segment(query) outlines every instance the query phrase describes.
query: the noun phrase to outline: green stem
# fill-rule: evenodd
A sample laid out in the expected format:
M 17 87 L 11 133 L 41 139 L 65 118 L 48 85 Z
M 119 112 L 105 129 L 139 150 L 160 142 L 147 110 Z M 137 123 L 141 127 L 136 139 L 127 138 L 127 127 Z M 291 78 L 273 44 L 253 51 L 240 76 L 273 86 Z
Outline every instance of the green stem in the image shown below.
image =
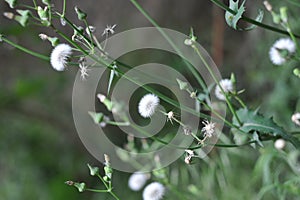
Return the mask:
M 108 190 L 104 190 L 92 189 L 88 188 L 84 190 L 94 192 L 101 193 L 105 193 L 110 192 Z
M 24 52 L 36 57 L 46 61 L 50 61 L 50 60 L 49 56 L 46 56 L 33 51 L 28 49 L 13 42 L 3 36 L 0 38 L 5 42 L 14 47 Z
M 247 106 L 245 104 L 238 96 L 234 95 L 234 97 L 240 104 L 243 108 L 247 108 Z
M 63 9 L 62 16 L 64 17 L 65 16 L 66 8 L 66 0 L 63 0 Z
M 275 32 L 287 35 L 289 35 L 289 33 L 288 32 L 271 26 L 264 24 L 260 22 L 258 22 L 250 18 L 243 16 L 242 16 L 241 20 L 243 20 L 247 22 L 255 25 L 262 28 Z M 223 3 L 221 1 L 217 0 L 209 0 L 213 3 L 224 10 L 230 12 L 232 14 L 236 14 L 236 12 L 235 11 L 231 9 Z M 296 38 L 300 38 L 300 36 L 299 35 L 295 35 Z
M 37 8 L 37 5 L 36 0 L 33 0 L 34 7 Z
M 106 123 L 111 125 L 124 126 L 128 126 L 131 124 L 128 122 L 119 122 L 111 121 L 107 121 Z

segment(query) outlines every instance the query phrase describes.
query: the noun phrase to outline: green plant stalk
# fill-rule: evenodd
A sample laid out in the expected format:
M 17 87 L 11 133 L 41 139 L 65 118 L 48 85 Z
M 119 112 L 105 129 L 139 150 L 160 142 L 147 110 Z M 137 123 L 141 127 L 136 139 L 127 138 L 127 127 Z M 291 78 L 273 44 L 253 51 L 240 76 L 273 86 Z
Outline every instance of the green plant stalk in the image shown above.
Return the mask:
M 84 190 L 98 193 L 107 193 L 110 191 L 106 190 L 102 190 L 96 189 L 87 188 Z
M 260 22 L 258 22 L 250 18 L 243 16 L 242 16 L 241 20 L 243 20 L 249 23 L 253 24 L 257 26 L 265 29 L 268 30 L 279 33 L 287 35 L 289 35 L 290 34 L 286 31 L 276 28 L 272 26 L 267 25 Z M 232 14 L 236 14 L 236 12 L 235 11 L 231 9 L 223 3 L 221 1 L 217 0 L 209 0 L 213 3 L 224 10 L 230 12 Z M 300 37 L 300 35 L 295 35 L 295 37 L 299 39 Z
M 1 39 L 8 44 L 26 53 L 41 59 L 46 61 L 50 61 L 50 60 L 49 56 L 46 56 L 41 54 L 28 49 L 11 41 L 3 36 L 2 37 Z
M 169 37 L 163 30 L 156 22 L 153 18 L 151 18 L 149 14 L 135 1 L 137 0 L 130 0 L 133 5 L 139 10 L 152 25 L 156 28 L 169 43 L 174 49 L 175 51 L 179 53 L 180 57 L 182 55 L 180 51 Z M 184 61 L 188 67 L 191 71 L 193 75 L 194 75 L 198 82 L 200 84 L 204 91 L 208 90 L 207 89 L 202 79 L 194 68 L 189 63 L 188 64 L 184 58 Z
M 237 120 L 239 124 L 239 125 L 243 125 L 242 124 L 237 114 L 228 98 L 228 96 L 225 92 L 223 88 L 221 86 L 219 82 L 215 76 L 210 68 L 210 67 L 203 57 L 198 48 L 194 45 L 192 45 L 192 47 L 196 52 L 199 57 L 204 64 L 207 69 L 212 77 L 216 83 L 218 85 L 225 96 L 226 100 L 226 102 L 231 112 L 235 117 Z
M 63 0 L 63 8 L 62 15 L 64 18 L 66 11 L 66 0 Z
M 234 95 L 234 97 L 240 104 L 243 108 L 247 108 L 247 107 L 243 101 L 236 95 Z
M 33 2 L 35 9 L 37 9 L 37 5 L 36 0 L 33 0 Z
M 101 181 L 102 181 L 104 185 L 107 189 L 107 192 L 111 194 L 115 199 L 119 200 L 119 199 L 116 195 L 115 193 L 114 195 L 114 191 L 113 193 L 111 185 L 112 184 L 108 185 L 107 184 L 101 176 L 102 175 L 98 174 L 97 175 Z M 95 190 L 94 192 L 96 192 Z

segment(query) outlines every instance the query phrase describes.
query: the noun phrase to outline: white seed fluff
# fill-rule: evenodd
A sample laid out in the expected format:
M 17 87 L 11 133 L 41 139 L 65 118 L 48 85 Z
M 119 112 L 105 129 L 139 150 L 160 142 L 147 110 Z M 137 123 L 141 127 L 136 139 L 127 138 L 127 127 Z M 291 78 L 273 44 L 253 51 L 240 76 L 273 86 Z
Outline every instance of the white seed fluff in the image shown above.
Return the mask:
M 275 148 L 279 150 L 283 149 L 285 146 L 285 140 L 281 139 L 277 139 L 274 144 Z
M 273 64 L 276 65 L 280 65 L 284 64 L 287 60 L 287 58 L 283 56 L 280 52 L 280 51 L 284 51 L 284 50 L 288 51 L 289 54 L 293 54 L 295 52 L 296 48 L 296 46 L 294 42 L 289 38 L 282 38 L 278 40 L 277 40 L 270 49 L 269 54 L 270 59 Z M 287 56 L 289 56 L 288 54 Z
M 299 112 L 294 114 L 293 114 L 291 118 L 292 122 L 293 122 L 297 125 L 300 126 L 300 113 Z
M 163 196 L 165 192 L 165 188 L 162 184 L 157 182 L 154 182 L 150 184 L 146 186 L 146 187 L 143 192 L 143 200 L 158 200 L 162 199 Z
M 69 57 L 72 53 L 72 49 L 70 45 L 66 44 L 58 44 L 53 50 L 50 57 L 50 61 L 53 68 L 58 71 L 64 71 L 66 67 L 67 62 Z
M 215 123 L 211 122 L 210 122 L 207 120 L 206 120 L 201 123 L 205 126 L 202 128 L 202 133 L 203 131 L 205 138 L 206 136 L 210 138 L 211 137 L 212 137 L 215 131 L 214 128 L 215 130 Z
M 145 184 L 150 177 L 151 176 L 147 173 L 136 172 L 134 173 L 130 176 L 130 177 L 128 181 L 128 185 L 130 189 L 134 191 L 138 191 L 141 190 L 142 186 L 143 188 Z
M 145 118 L 151 117 L 155 112 L 156 109 L 159 104 L 160 100 L 159 99 L 156 95 L 152 94 L 145 94 L 147 95 L 143 96 L 139 103 L 138 107 L 138 111 L 141 116 Z
M 232 92 L 233 92 L 234 88 L 231 80 L 229 79 L 224 79 L 219 82 L 220 85 L 223 89 L 225 93 Z M 218 84 L 215 89 L 215 93 L 216 97 L 220 100 L 226 100 L 226 98 L 224 94 Z

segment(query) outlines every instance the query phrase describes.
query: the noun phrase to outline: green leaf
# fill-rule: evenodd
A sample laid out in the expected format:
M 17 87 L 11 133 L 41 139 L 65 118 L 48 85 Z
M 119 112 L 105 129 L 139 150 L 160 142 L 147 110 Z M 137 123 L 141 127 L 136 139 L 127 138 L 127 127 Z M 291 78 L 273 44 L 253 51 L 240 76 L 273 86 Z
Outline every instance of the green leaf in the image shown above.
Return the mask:
M 239 0 L 238 0 L 235 2 L 234 0 L 230 0 L 229 4 L 229 8 L 237 13 L 235 14 L 233 14 L 227 11 L 225 13 L 225 19 L 228 25 L 236 30 L 238 30 L 237 26 L 237 22 L 241 19 L 242 15 L 245 11 L 245 9 L 244 5 L 246 0 L 244 0 L 240 7 L 238 6 L 239 2 Z
M 225 14 L 225 18 L 226 22 L 228 25 L 236 30 L 251 30 L 255 28 L 256 26 L 254 24 L 246 28 L 241 28 L 237 26 L 238 21 L 241 19 L 243 14 L 244 14 L 245 10 L 244 3 L 245 5 L 246 0 L 243 1 L 240 7 L 238 6 L 239 2 L 239 0 L 238 0 L 235 2 L 234 0 L 230 0 L 229 4 L 229 8 L 235 12 L 235 14 L 230 13 L 232 12 L 226 11 Z M 263 22 L 262 21 L 264 14 L 263 10 L 259 9 L 259 11 L 258 15 L 255 20 L 255 21 L 259 22 Z
M 245 108 L 237 110 L 237 114 L 242 124 L 243 125 L 239 128 L 243 131 L 248 133 L 252 131 L 256 131 L 261 134 L 262 133 L 270 135 L 276 137 L 280 137 L 290 142 L 298 149 L 300 149 L 300 143 L 299 139 L 290 134 L 289 134 L 274 122 L 272 118 L 266 118 L 263 116 L 257 113 L 257 111 L 252 111 Z M 235 117 L 233 119 L 233 124 L 237 125 L 238 127 L 238 123 Z
M 264 15 L 264 13 L 262 9 L 259 9 L 258 13 L 259 12 L 256 18 L 255 17 L 255 21 L 260 22 L 261 23 L 263 19 Z M 251 30 L 257 27 L 258 26 L 253 24 L 248 27 L 243 29 L 244 30 L 248 30 L 246 31 Z
M 14 8 L 16 6 L 17 2 L 17 0 L 4 0 L 9 4 L 10 8 Z

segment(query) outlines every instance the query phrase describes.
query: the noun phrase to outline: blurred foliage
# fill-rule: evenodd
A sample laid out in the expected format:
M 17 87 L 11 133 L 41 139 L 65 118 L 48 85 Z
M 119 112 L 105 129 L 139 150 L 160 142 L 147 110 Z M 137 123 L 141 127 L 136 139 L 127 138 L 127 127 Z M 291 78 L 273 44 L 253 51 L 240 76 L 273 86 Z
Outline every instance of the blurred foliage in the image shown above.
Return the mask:
M 81 181 L 85 180 L 87 184 L 100 189 L 97 181 L 88 177 L 88 169 L 85 164 L 91 161 L 100 164 L 92 159 L 81 143 L 73 126 L 71 110 L 71 96 L 65 97 L 69 93 L 74 75 L 70 70 L 64 74 L 53 73 L 49 68 L 48 64 L 37 64 L 44 67 L 42 71 L 33 65 L 31 70 L 18 69 L 22 65 L 8 66 L 4 71 L 1 60 L 0 109 L 0 157 L 0 198 L 9 200 L 30 199 L 56 200 L 63 199 L 114 199 L 106 194 L 78 193 L 75 189 L 67 187 L 64 182 L 70 179 Z M 172 183 L 183 193 L 188 193 L 192 199 L 259 199 L 297 199 L 300 195 L 300 184 L 299 171 L 300 167 L 299 154 L 291 145 L 286 146 L 286 151 L 279 151 L 273 148 L 273 143 L 269 142 L 262 148 L 255 150 L 251 147 L 245 147 L 237 149 L 217 149 L 210 153 L 210 157 L 202 161 L 189 166 L 184 163 L 183 158 L 172 164 L 168 172 Z M 245 88 L 244 97 L 253 108 L 261 107 L 261 112 L 268 116 L 274 116 L 274 120 L 281 126 L 287 127 L 291 130 L 298 130 L 290 120 L 290 116 L 296 111 L 300 111 L 299 90 L 299 79 L 292 75 L 292 70 L 296 63 L 291 63 L 285 66 L 279 67 L 273 66 L 269 60 L 268 55 L 269 49 L 277 38 L 285 36 L 269 32 L 261 31 L 261 37 L 255 39 L 254 45 L 249 48 L 247 59 L 230 57 L 230 52 L 224 56 L 228 67 L 220 68 L 225 74 L 235 70 L 239 86 Z M 113 179 L 114 187 L 117 194 L 122 199 L 141 199 L 141 192 L 131 192 L 127 186 L 127 182 L 129 174 L 115 171 Z M 37 33 L 37 30 L 22 29 L 14 24 L 0 27 L 8 35 L 27 37 Z M 296 33 L 300 33 L 300 25 L 297 20 L 298 8 L 289 6 L 289 15 L 295 19 L 291 21 L 291 26 Z M 293 5 L 285 1 L 275 0 L 270 2 L 274 5 L 274 9 L 279 9 L 280 5 Z M 266 13 L 264 22 L 272 24 L 271 16 Z M 174 193 L 168 192 L 168 199 L 179 199 Z M 8 51 L 18 56 L 21 54 L 14 50 L 8 50 L 1 47 L 1 51 Z M 37 45 L 37 37 L 28 42 Z M 235 65 L 236 59 L 241 64 L 241 69 Z M 230 44 L 225 51 L 235 46 Z M 230 41 L 235 40 L 235 36 L 230 37 Z M 25 55 L 22 59 L 32 59 Z M 251 39 L 252 35 L 242 36 Z M 208 37 L 205 33 L 201 40 Z M 23 63 L 21 59 L 15 62 Z M 6 54 L 2 54 L 3 61 Z M 23 66 L 29 69 L 31 66 Z

